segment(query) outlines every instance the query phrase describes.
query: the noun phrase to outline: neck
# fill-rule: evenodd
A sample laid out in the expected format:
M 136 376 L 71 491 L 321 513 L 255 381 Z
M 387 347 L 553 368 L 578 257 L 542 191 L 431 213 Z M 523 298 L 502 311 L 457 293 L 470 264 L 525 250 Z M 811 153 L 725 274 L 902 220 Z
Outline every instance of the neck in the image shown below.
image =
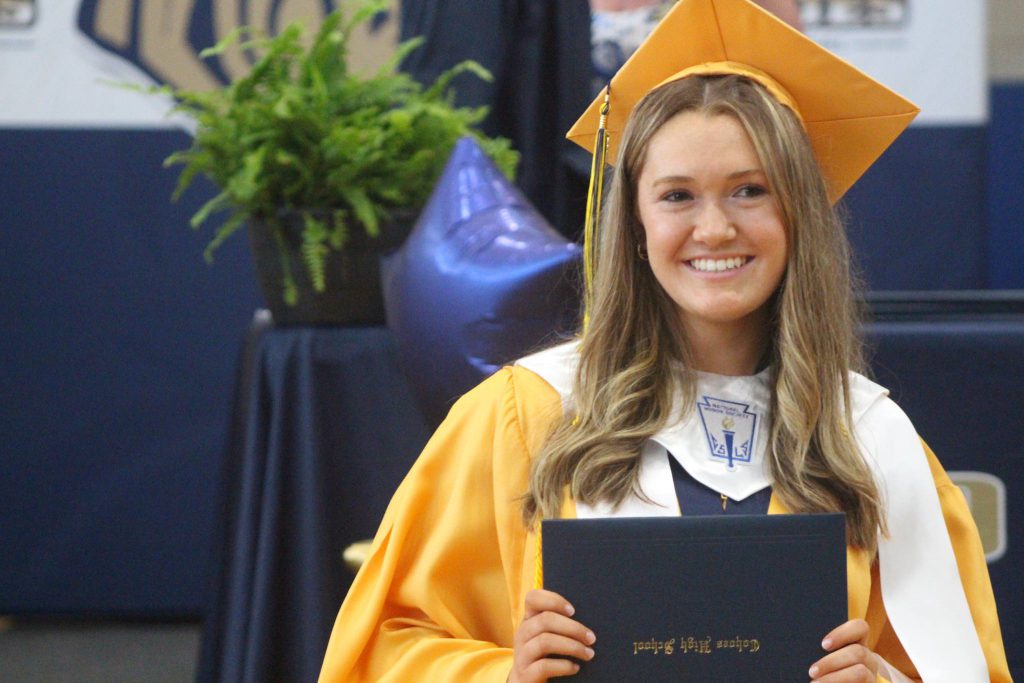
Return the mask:
M 768 333 L 767 324 L 760 320 L 745 324 L 717 325 L 713 324 L 685 325 L 685 332 L 689 343 L 694 368 L 700 371 L 729 376 L 745 376 L 755 374 L 766 348 Z

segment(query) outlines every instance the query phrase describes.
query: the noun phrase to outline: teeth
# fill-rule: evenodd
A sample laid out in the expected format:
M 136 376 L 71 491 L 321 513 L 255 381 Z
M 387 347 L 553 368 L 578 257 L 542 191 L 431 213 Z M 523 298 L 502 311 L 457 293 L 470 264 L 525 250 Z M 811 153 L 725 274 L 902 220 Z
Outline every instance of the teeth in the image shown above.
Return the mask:
M 747 257 L 735 257 L 727 259 L 695 259 L 691 261 L 691 265 L 697 270 L 707 272 L 720 272 L 737 268 L 747 263 Z

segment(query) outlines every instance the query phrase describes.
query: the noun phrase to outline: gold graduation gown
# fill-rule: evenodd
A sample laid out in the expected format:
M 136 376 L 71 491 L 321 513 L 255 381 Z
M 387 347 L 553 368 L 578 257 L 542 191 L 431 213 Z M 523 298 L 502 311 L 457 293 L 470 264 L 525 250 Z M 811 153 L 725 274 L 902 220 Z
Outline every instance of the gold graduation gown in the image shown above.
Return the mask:
M 563 412 L 561 396 L 540 376 L 522 367 L 505 367 L 459 400 L 430 441 L 391 501 L 373 543 L 372 550 L 343 603 L 330 638 L 320 678 L 321 683 L 350 683 L 358 681 L 506 681 L 511 668 L 514 631 L 522 618 L 525 593 L 535 586 L 537 538 L 523 526 L 518 499 L 527 489 L 530 462 Z M 978 533 L 963 496 L 926 447 L 929 462 L 964 589 L 992 682 L 1010 682 L 991 585 Z M 869 647 L 906 674 L 917 675 L 889 622 L 881 597 L 878 565 L 863 552 L 848 548 L 849 618 L 863 618 L 871 625 Z M 773 496 L 768 513 L 786 512 Z M 562 516 L 575 516 L 575 506 L 568 500 Z

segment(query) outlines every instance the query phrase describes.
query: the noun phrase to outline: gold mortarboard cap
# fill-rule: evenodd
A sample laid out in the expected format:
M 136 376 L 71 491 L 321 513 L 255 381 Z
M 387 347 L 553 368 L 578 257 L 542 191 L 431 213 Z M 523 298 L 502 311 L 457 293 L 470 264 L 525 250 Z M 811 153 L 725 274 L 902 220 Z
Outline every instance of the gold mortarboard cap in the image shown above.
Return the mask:
M 920 110 L 914 104 L 879 83 L 748 0 L 679 0 L 611 81 L 611 92 L 605 131 L 608 138 L 607 162 L 614 165 L 624 125 L 636 103 L 655 87 L 692 74 L 744 74 L 768 88 L 774 96 L 795 111 L 801 119 L 826 178 L 832 202 L 837 201 L 911 122 Z M 604 92 L 589 107 L 566 135 L 570 140 L 593 152 Z

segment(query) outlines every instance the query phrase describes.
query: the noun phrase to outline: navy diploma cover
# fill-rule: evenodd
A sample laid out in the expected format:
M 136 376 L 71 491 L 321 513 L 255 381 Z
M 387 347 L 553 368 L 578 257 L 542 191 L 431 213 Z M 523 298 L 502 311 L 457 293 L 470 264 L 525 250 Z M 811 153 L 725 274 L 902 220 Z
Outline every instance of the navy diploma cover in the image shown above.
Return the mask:
M 544 587 L 563 595 L 576 609 L 574 617 L 597 634 L 594 660 L 583 663 L 574 680 L 597 682 L 648 681 L 712 681 L 716 683 L 807 680 L 809 666 L 826 654 L 819 643 L 827 633 L 847 620 L 845 517 L 841 514 L 818 514 L 545 520 L 542 526 Z

